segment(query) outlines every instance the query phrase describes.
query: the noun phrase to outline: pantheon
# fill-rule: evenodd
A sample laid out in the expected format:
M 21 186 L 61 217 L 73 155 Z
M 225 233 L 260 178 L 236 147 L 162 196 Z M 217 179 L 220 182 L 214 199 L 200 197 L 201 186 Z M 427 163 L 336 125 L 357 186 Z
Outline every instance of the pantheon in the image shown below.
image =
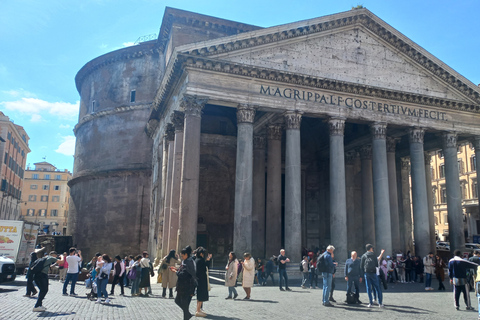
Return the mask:
M 164 14 L 158 37 L 144 39 L 133 46 L 108 53 L 94 59 L 81 68 L 75 80 L 81 98 L 79 121 L 75 128 L 76 142 L 74 176 L 70 183 L 72 201 L 68 225 L 77 246 L 90 256 L 99 251 L 111 254 L 136 254 L 147 249 L 153 258 L 186 246 L 204 246 L 218 259 L 224 259 L 232 249 L 238 254 L 248 251 L 255 257 L 269 257 L 284 247 L 292 261 L 300 261 L 302 248 L 321 248 L 333 243 L 337 260 L 343 261 L 351 250 L 362 252 L 367 242 L 388 253 L 412 251 L 421 256 L 436 248 L 428 151 L 443 149 L 444 153 L 449 234 L 452 250 L 465 246 L 457 153 L 457 144 L 468 140 L 480 151 L 480 91 L 478 87 L 367 9 L 361 8 L 322 17 L 265 28 L 167 7 Z

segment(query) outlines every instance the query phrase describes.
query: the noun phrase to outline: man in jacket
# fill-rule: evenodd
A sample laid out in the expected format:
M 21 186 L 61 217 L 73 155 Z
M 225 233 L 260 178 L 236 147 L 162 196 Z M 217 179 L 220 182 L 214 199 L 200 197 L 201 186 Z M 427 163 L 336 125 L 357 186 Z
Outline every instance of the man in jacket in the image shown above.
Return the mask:
M 429 252 L 429 254 L 423 258 L 424 272 L 426 276 L 425 286 L 425 290 L 427 291 L 431 291 L 435 290 L 431 286 L 432 275 L 434 274 L 435 268 L 435 263 L 432 252 Z
M 360 259 L 357 259 L 357 252 L 352 250 L 351 254 L 351 258 L 346 260 L 345 266 L 345 270 L 344 275 L 347 282 L 347 294 L 346 292 L 347 297 L 352 293 L 353 285 L 355 288 L 355 295 L 354 293 L 356 303 L 361 304 L 361 302 L 359 299 L 359 285 L 362 281 L 360 263 Z
M 286 263 L 290 262 L 290 259 L 285 256 L 285 250 L 281 248 L 280 253 L 280 254 L 277 259 L 278 261 L 279 284 L 280 291 L 285 291 L 286 288 L 287 291 L 291 291 L 291 290 L 288 285 L 288 277 L 286 271 Z M 283 282 L 281 281 L 285 278 L 285 288 L 284 290 L 282 286 Z
M 44 262 L 42 271 L 34 276 L 34 280 L 37 285 L 39 289 L 39 293 L 36 304 L 33 309 L 33 312 L 42 312 L 47 309 L 42 305 L 43 300 L 48 292 L 48 273 L 50 268 L 52 264 L 56 263 L 58 261 L 57 257 L 57 253 L 55 251 L 51 251 Z
M 322 301 L 324 306 L 333 307 L 334 305 L 329 302 L 330 292 L 331 291 L 333 275 L 335 267 L 333 260 L 332 255 L 335 249 L 333 245 L 329 245 L 326 250 L 324 254 L 324 271 L 322 272 L 323 282 L 323 297 Z M 318 261 L 317 264 L 318 267 Z
M 379 282 L 377 275 L 378 262 L 382 257 L 385 251 L 382 248 L 381 254 L 377 257 L 375 256 L 374 251 L 374 246 L 371 244 L 366 244 L 366 253 L 362 255 L 360 268 L 364 273 L 364 275 L 369 302 L 368 308 L 373 307 L 373 298 L 372 294 L 374 289 L 377 292 L 378 300 L 380 308 L 384 308 L 383 301 L 383 297 Z
M 466 306 L 467 304 L 466 310 L 475 310 L 471 306 L 469 294 L 469 286 L 468 288 L 468 292 L 466 287 L 467 281 L 467 270 L 473 268 L 478 267 L 478 265 L 474 263 L 467 260 L 461 259 L 461 250 L 456 250 L 454 258 L 451 259 L 448 264 L 450 283 L 454 285 L 454 292 L 455 306 L 456 310 L 459 310 L 459 301 L 460 293 L 463 292 L 464 299 Z

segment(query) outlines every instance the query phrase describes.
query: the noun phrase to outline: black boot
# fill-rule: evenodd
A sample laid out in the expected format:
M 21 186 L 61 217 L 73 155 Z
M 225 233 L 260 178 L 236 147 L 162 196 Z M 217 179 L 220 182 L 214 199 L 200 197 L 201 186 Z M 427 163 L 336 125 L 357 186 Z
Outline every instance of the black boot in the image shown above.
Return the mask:
M 163 288 L 163 290 L 162 297 L 165 298 L 166 298 L 166 288 Z
M 174 298 L 173 293 L 173 288 L 169 288 L 169 298 Z

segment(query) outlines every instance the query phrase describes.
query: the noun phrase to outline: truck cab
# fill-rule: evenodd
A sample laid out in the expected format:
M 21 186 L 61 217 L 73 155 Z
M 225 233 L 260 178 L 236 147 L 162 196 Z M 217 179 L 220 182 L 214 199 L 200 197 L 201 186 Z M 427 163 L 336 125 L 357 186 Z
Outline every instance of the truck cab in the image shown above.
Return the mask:
M 16 277 L 15 268 L 15 262 L 11 259 L 4 256 L 0 256 L 0 282 L 14 281 Z

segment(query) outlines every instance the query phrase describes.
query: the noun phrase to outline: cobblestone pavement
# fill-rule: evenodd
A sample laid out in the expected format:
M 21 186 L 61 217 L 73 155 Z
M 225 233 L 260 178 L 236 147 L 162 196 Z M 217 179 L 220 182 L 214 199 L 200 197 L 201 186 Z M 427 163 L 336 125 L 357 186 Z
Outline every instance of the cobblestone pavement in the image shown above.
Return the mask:
M 360 298 L 365 304 L 360 305 L 350 305 L 344 304 L 346 281 L 337 280 L 337 288 L 333 296 L 337 301 L 334 308 L 328 308 L 321 305 L 322 289 L 301 289 L 299 280 L 291 280 L 292 292 L 280 292 L 277 286 L 255 286 L 252 290 L 252 300 L 239 300 L 246 295 L 241 287 L 237 288 L 239 295 L 238 300 L 225 300 L 228 291 L 222 284 L 212 284 L 209 301 L 205 303 L 204 310 L 209 314 L 206 319 L 285 319 L 289 318 L 314 319 L 330 318 L 337 319 L 407 319 L 478 319 L 478 312 L 466 311 L 462 299 L 460 311 L 454 310 L 451 287 L 447 283 L 447 291 L 437 291 L 425 292 L 422 284 L 392 284 L 384 293 L 385 309 L 367 307 L 368 300 L 364 285 Z M 24 297 L 26 281 L 24 276 L 19 276 L 15 282 L 0 284 L 0 320 L 13 319 L 17 320 L 36 319 L 158 319 L 182 319 L 181 311 L 175 304 L 173 299 L 161 299 L 161 284 L 152 284 L 153 296 L 147 298 L 130 296 L 130 289 L 126 289 L 127 296 L 119 296 L 120 291 L 118 287 L 110 305 L 96 304 L 86 298 L 87 291 L 83 282 L 79 282 L 76 288 L 78 297 L 62 296 L 62 283 L 56 280 L 50 280 L 49 291 L 43 304 L 47 308 L 46 312 L 32 312 L 36 299 Z M 472 305 L 477 309 L 476 299 L 473 292 L 471 292 Z M 192 313 L 195 309 L 197 300 L 193 299 L 190 308 Z M 433 281 L 432 285 L 436 288 L 437 283 Z

